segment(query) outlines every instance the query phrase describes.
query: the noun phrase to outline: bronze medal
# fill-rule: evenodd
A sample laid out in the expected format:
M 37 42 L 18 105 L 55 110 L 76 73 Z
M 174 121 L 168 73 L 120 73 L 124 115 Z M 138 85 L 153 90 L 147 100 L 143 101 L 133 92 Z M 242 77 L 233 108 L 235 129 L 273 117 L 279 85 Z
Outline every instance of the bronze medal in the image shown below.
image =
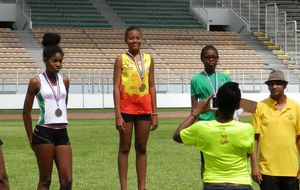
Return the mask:
M 146 85 L 145 84 L 141 84 L 139 88 L 139 89 L 140 92 L 144 92 L 146 88 Z
M 58 108 L 56 109 L 54 113 L 56 117 L 61 117 L 62 115 L 62 111 L 59 107 L 60 92 L 60 88 L 58 76 L 56 75 L 57 91 L 57 95 L 55 92 L 54 88 L 53 88 L 51 83 L 46 73 L 44 72 L 43 74 L 48 84 L 51 89 L 56 103 Z
M 61 117 L 62 115 L 62 110 L 59 108 L 58 107 L 55 111 L 55 115 L 58 117 Z
M 145 70 L 144 61 L 143 54 L 140 50 L 139 55 L 140 53 L 141 68 L 140 67 L 138 62 L 133 55 L 129 52 L 126 53 L 133 59 L 133 60 L 135 64 L 137 70 L 139 74 L 141 80 L 143 83 L 144 74 Z M 139 87 L 139 91 L 142 92 L 144 92 L 146 89 L 146 85 L 142 83 Z

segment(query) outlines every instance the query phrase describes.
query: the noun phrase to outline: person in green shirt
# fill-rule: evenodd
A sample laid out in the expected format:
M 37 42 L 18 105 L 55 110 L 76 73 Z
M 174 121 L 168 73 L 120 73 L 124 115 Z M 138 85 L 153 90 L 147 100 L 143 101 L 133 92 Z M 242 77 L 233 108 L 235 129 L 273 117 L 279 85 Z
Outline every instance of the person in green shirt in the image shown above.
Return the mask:
M 250 190 L 252 189 L 251 185 L 252 183 L 249 165 L 249 155 L 253 152 L 254 134 L 254 130 L 251 124 L 237 121 L 233 119 L 233 115 L 236 109 L 238 109 L 241 98 L 241 93 L 237 83 L 229 82 L 219 88 L 216 97 L 216 104 L 218 108 L 216 112 L 216 120 L 206 121 L 199 121 L 195 122 L 200 114 L 209 111 L 209 101 L 213 98 L 213 94 L 203 101 L 199 101 L 195 107 L 194 105 L 192 112 L 178 127 L 174 133 L 173 138 L 176 142 L 195 146 L 197 150 L 202 152 L 205 160 L 205 168 L 203 182 L 203 190 L 221 189 Z
M 198 74 L 193 77 L 192 78 L 190 84 L 191 96 L 191 100 L 192 108 L 196 106 L 199 100 L 203 100 L 210 96 L 212 94 L 214 94 L 214 99 L 216 94 L 217 94 L 218 89 L 224 84 L 231 81 L 230 77 L 226 74 L 225 73 L 216 71 L 217 63 L 218 65 L 219 57 L 218 50 L 212 45 L 206 45 L 201 51 L 201 60 L 204 65 L 204 70 Z M 198 120 L 203 120 L 207 121 L 215 119 L 215 115 L 213 111 L 208 111 L 210 112 L 203 113 L 199 115 Z
M 204 100 L 212 94 L 214 94 L 213 100 L 214 100 L 218 90 L 221 86 L 227 82 L 231 81 L 229 76 L 221 72 L 217 72 L 216 69 L 219 59 L 219 54 L 217 49 L 212 45 L 206 45 L 201 51 L 201 57 L 200 55 L 201 60 L 204 65 L 204 70 L 192 78 L 190 84 L 191 97 L 191 101 L 192 109 L 197 105 L 198 101 Z M 203 113 L 198 116 L 198 120 L 203 121 L 209 121 L 215 119 L 215 111 L 209 111 L 204 113 Z M 204 166 L 204 160 L 203 155 L 204 154 L 200 153 L 201 161 L 201 175 L 203 178 L 203 173 L 205 169 Z

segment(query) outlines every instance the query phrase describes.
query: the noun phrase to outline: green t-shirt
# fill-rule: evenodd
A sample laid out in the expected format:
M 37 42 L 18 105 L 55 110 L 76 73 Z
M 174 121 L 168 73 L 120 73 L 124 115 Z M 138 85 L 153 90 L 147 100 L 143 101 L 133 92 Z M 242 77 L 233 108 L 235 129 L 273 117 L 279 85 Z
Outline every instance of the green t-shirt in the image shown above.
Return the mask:
M 214 91 L 215 89 L 216 92 L 216 72 L 210 75 L 209 74 L 210 82 L 203 71 L 197 75 L 193 77 L 192 77 L 190 86 L 191 90 L 191 96 L 196 96 L 198 100 L 203 100 L 210 96 Z M 223 73 L 219 72 L 217 72 L 218 89 L 219 88 L 224 84 L 231 81 L 230 77 L 227 75 Z M 208 112 L 201 114 L 197 119 L 207 121 L 215 119 L 215 116 L 214 112 Z M 214 90 L 212 88 L 210 81 L 212 84 L 214 88 Z
M 254 135 L 254 129 L 251 124 L 233 120 L 227 123 L 220 123 L 215 120 L 210 121 L 198 121 L 191 126 L 181 131 L 180 135 L 183 142 L 183 144 L 196 146 L 198 150 L 203 152 L 205 163 L 205 169 L 203 182 L 210 183 L 230 183 L 251 185 L 252 179 L 251 181 L 248 155 L 253 151 Z

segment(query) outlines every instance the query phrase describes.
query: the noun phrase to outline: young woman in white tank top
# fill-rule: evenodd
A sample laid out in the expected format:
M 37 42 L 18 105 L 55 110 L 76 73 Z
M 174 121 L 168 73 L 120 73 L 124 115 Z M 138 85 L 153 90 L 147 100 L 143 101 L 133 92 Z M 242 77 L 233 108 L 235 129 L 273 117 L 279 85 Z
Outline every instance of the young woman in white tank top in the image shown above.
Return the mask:
M 68 98 L 69 80 L 67 77 L 63 77 L 58 73 L 62 67 L 62 62 L 64 54 L 62 50 L 58 45 L 60 41 L 60 36 L 55 33 L 46 33 L 43 38 L 43 44 L 44 48 L 43 53 L 43 57 L 46 69 L 43 73 L 31 79 L 29 83 L 27 92 L 24 103 L 23 112 L 23 118 L 24 124 L 30 145 L 36 156 L 39 170 L 39 180 L 37 189 L 40 190 L 50 189 L 51 177 L 52 175 L 53 161 L 55 161 L 57 167 L 60 185 L 60 189 L 67 190 L 72 189 L 72 153 L 69 139 L 66 128 L 67 124 L 68 124 L 66 107 Z M 40 116 L 37 124 L 33 131 L 32 117 L 31 113 L 34 100 L 36 96 L 40 110 Z

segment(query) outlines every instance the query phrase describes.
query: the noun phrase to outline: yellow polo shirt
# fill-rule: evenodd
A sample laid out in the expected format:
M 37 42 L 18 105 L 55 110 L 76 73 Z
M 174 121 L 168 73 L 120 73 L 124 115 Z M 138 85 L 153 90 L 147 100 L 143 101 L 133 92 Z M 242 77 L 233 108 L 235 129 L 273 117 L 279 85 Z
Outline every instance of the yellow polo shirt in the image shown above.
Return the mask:
M 259 164 L 262 174 L 273 176 L 297 176 L 298 166 L 298 152 L 296 144 L 296 136 L 300 134 L 300 108 L 297 102 L 292 100 L 287 97 L 285 106 L 280 112 L 276 106 L 276 101 L 271 98 L 268 98 L 257 104 L 257 108 L 254 114 L 252 119 L 252 123 L 255 129 L 255 133 L 260 135 L 258 143 L 259 151 Z

